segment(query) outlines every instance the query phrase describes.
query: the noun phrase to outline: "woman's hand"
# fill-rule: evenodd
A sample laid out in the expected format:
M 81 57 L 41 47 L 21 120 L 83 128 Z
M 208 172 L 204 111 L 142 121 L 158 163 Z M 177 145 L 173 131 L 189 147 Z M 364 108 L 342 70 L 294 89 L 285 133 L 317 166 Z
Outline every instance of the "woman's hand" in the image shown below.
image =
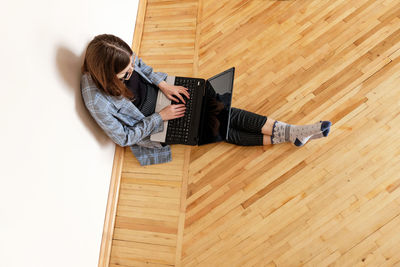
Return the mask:
M 161 116 L 163 121 L 165 121 L 181 117 L 183 117 L 185 113 L 186 108 L 184 104 L 173 104 L 175 105 L 170 105 L 161 110 L 159 113 Z
M 176 97 L 177 97 L 184 103 L 186 103 L 184 99 L 181 94 L 185 95 L 188 98 L 190 98 L 190 96 L 188 92 L 188 89 L 182 86 L 169 85 L 164 81 L 163 81 L 158 85 L 160 89 L 167 97 L 167 98 L 176 102 L 180 102 L 179 101 Z

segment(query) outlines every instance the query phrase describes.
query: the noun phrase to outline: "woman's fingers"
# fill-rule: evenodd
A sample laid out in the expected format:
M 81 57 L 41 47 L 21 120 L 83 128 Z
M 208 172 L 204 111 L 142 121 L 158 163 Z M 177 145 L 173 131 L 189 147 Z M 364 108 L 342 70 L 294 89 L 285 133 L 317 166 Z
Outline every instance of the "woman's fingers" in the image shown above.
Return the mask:
M 186 107 L 184 106 L 180 107 L 176 107 L 176 109 L 186 109 Z
M 172 95 L 170 95 L 170 99 L 176 102 L 180 102 L 179 101 L 177 98 Z
M 174 96 L 178 97 L 181 101 L 181 102 L 186 103 L 185 99 L 183 97 L 181 94 L 183 94 L 185 97 L 190 98 L 190 96 L 188 92 L 188 89 L 182 86 L 177 86 L 176 89 L 177 89 L 174 94 Z M 180 102 L 176 100 L 175 100 L 173 101 Z M 172 94 L 171 97 L 173 97 Z
M 174 105 L 175 107 L 175 114 L 176 118 L 181 117 L 183 117 L 185 114 L 186 109 L 185 105 L 181 104 Z
M 177 93 L 176 96 L 184 103 L 185 103 L 184 99 L 180 93 Z
M 183 104 L 176 104 L 172 105 L 176 107 L 174 108 L 185 108 L 187 107 Z
M 175 114 L 185 114 L 185 110 L 179 110 L 175 112 L 177 113 Z
M 188 98 L 190 98 L 190 95 L 188 91 L 188 88 L 186 88 L 182 86 L 181 85 L 181 89 L 183 89 L 183 91 L 182 91 L 184 95 Z
M 174 118 L 178 118 L 183 117 L 186 115 L 183 113 L 179 113 L 181 114 L 175 114 Z

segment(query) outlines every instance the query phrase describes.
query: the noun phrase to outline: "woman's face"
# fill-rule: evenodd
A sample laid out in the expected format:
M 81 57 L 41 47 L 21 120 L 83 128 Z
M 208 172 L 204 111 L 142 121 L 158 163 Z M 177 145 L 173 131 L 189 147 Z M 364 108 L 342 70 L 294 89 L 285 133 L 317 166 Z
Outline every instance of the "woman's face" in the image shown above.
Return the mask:
M 126 68 L 119 73 L 117 75 L 118 79 L 122 80 L 129 80 L 130 77 L 134 69 L 134 63 L 132 61 L 132 54 L 130 57 L 130 62 Z

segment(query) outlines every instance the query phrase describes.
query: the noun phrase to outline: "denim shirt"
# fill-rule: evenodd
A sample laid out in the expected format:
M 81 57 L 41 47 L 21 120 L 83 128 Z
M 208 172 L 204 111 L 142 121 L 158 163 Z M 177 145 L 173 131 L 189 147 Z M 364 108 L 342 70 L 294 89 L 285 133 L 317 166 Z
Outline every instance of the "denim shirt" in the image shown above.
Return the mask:
M 114 142 L 122 147 L 129 146 L 134 155 L 142 166 L 147 165 L 163 163 L 171 161 L 172 159 L 171 149 L 169 145 L 163 147 L 159 142 L 150 141 L 150 135 L 162 131 L 164 127 L 163 121 L 159 113 L 154 113 L 146 118 L 135 105 L 128 98 L 108 95 L 97 87 L 93 81 L 90 73 L 84 73 L 81 78 L 81 91 L 84 103 L 91 115 L 97 123 Z M 157 85 L 168 76 L 166 73 L 158 72 L 154 72 L 152 67 L 148 66 L 139 58 L 135 60 L 134 71 L 136 71 L 150 83 Z

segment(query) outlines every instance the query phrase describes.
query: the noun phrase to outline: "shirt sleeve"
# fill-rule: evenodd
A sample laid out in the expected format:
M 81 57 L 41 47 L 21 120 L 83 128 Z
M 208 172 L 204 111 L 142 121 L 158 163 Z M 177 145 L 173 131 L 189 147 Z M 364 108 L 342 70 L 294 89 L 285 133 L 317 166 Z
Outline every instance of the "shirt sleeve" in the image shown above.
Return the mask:
M 99 125 L 110 138 L 117 144 L 123 147 L 137 144 L 142 145 L 149 147 L 157 147 L 161 145 L 157 142 L 149 142 L 148 138 L 152 133 L 156 133 L 163 130 L 164 124 L 162 118 L 160 114 L 156 112 L 149 116 L 144 118 L 133 126 L 127 126 L 123 124 L 116 118 L 111 114 L 107 112 L 100 110 L 93 109 L 91 111 L 92 115 L 96 121 Z
M 154 84 L 158 86 L 159 83 L 163 81 L 167 78 L 168 74 L 163 72 L 154 72 L 152 67 L 147 65 L 141 58 L 137 58 L 138 62 L 137 64 L 140 69 L 145 76 Z

